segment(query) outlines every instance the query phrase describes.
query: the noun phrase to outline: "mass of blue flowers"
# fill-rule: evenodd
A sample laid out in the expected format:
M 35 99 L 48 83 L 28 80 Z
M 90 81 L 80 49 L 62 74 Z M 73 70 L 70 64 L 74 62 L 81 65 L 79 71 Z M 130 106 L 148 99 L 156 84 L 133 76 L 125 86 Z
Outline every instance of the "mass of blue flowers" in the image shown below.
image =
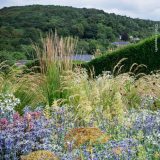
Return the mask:
M 1 95 L 0 108 L 0 160 L 19 160 L 22 155 L 26 155 L 31 152 L 39 150 L 47 150 L 53 152 L 59 159 L 64 160 L 74 160 L 79 158 L 86 160 L 103 160 L 107 159 L 112 160 L 119 160 L 146 159 L 159 159 L 160 145 L 159 146 L 160 134 L 160 110 L 156 111 L 146 110 L 148 109 L 133 110 L 133 109 L 128 112 L 124 118 L 124 122 L 122 124 L 112 123 L 107 120 L 101 119 L 102 124 L 97 127 L 104 131 L 107 135 L 111 135 L 111 139 L 105 143 L 101 144 L 94 144 L 91 149 L 86 143 L 78 148 L 67 150 L 64 142 L 65 136 L 69 130 L 73 128 L 80 127 L 75 123 L 73 114 L 66 106 L 60 107 L 56 107 L 51 110 L 49 116 L 46 116 L 45 112 L 39 107 L 32 111 L 26 107 L 23 114 L 21 115 L 14 110 L 14 107 L 21 102 L 12 95 L 6 95 Z M 91 123 L 84 125 L 92 127 Z

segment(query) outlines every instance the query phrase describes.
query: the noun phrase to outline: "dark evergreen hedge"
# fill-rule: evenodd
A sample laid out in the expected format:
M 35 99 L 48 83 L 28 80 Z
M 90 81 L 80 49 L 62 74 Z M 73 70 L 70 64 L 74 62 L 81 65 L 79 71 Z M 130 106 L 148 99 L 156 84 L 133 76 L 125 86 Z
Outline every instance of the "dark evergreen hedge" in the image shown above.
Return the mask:
M 147 67 L 144 72 L 146 73 L 150 73 L 151 71 L 158 70 L 160 69 L 160 35 L 158 36 L 157 37 L 157 44 L 158 50 L 159 51 L 155 52 L 156 40 L 156 36 L 146 39 L 136 44 L 130 45 L 121 49 L 115 51 L 109 54 L 106 54 L 89 62 L 82 65 L 88 69 L 92 69 L 94 66 L 95 74 L 97 75 L 102 73 L 102 71 L 113 71 L 113 69 L 118 62 L 123 58 L 128 58 L 127 60 L 122 63 L 123 65 L 124 63 L 123 72 L 128 72 L 133 63 L 144 64 L 147 66 Z

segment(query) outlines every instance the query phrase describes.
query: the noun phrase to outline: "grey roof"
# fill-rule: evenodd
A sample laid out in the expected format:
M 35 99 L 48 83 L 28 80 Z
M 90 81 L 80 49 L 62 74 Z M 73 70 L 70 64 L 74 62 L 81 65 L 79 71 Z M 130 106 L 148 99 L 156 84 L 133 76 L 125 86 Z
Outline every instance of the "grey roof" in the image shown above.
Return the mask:
M 127 42 L 121 41 L 119 42 L 114 42 L 111 44 L 116 45 L 127 45 L 131 42 Z
M 81 55 L 77 55 L 71 56 L 71 59 L 74 60 L 85 61 L 89 61 L 93 59 L 93 55 L 85 54 Z

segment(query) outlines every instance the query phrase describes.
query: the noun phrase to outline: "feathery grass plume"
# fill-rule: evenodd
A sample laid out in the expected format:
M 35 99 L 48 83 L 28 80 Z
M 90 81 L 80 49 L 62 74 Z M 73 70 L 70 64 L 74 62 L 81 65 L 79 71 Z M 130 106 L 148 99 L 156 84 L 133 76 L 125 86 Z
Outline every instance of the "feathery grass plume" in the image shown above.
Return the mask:
M 59 38 L 57 34 L 56 31 L 54 36 L 52 32 L 50 32 L 46 37 L 41 39 L 42 44 L 42 48 L 36 45 L 32 45 L 35 50 L 38 58 L 40 62 L 41 72 L 45 74 L 50 68 L 48 68 L 54 64 L 57 69 L 61 72 L 68 70 L 72 70 L 73 64 L 72 57 L 75 53 L 75 49 L 77 44 L 77 39 L 70 37 L 63 38 L 63 37 Z
M 143 68 L 147 68 L 147 66 L 143 64 L 139 65 L 137 63 L 133 63 L 132 66 L 131 66 L 128 74 L 131 76 L 134 76 L 136 80 L 137 79 L 141 77 L 147 75 L 144 73 L 139 72 L 141 73 L 136 72 L 138 71 L 138 70 Z
M 90 78 L 85 70 L 81 68 L 76 68 L 74 72 L 72 72 L 68 77 L 64 77 L 67 79 L 64 79 L 65 86 L 68 86 L 68 90 L 70 91 L 70 95 L 68 99 L 68 103 L 73 107 L 72 109 L 76 116 L 79 121 L 81 119 L 87 122 L 89 122 L 91 118 L 92 117 L 96 117 L 98 112 L 101 112 L 101 114 L 106 116 L 108 119 L 112 119 L 114 117 L 112 113 L 114 109 L 113 108 L 115 96 L 124 85 L 126 82 L 125 83 L 125 78 L 114 77 L 108 74 L 104 74 L 101 76 L 94 78 Z M 122 116 L 123 112 L 121 112 L 123 109 L 125 112 L 125 105 L 122 99 L 121 98 L 117 100 L 119 100 L 121 105 L 118 105 L 118 106 L 121 111 L 118 113 L 118 110 L 116 115 Z
M 139 65 L 137 63 L 133 63 L 131 67 L 130 68 L 129 72 L 133 72 L 131 71 L 135 68 L 133 67 L 136 67 Z
M 40 89 L 42 93 L 46 99 L 49 106 L 51 106 L 53 101 L 57 99 L 62 98 L 62 89 L 63 89 L 61 84 L 62 80 L 61 76 L 67 71 L 72 70 L 73 66 L 72 56 L 75 54 L 75 48 L 78 40 L 71 37 L 63 38 L 59 38 L 56 32 L 54 36 L 52 32 L 51 31 L 47 36 L 46 38 L 42 38 L 42 48 L 36 45 L 32 45 L 35 50 L 40 63 L 41 73 L 44 79 L 44 80 L 40 86 Z
M 65 137 L 65 145 L 67 148 L 71 146 L 69 145 L 72 144 L 71 149 L 73 149 L 79 147 L 84 144 L 88 142 L 89 142 L 89 145 L 92 145 L 97 143 L 99 144 L 106 143 L 110 138 L 110 136 L 104 135 L 106 134 L 99 129 L 97 128 L 93 128 L 87 127 L 85 128 L 75 128 L 70 131 L 69 132 Z
M 58 159 L 52 152 L 44 150 L 38 150 L 40 151 L 36 151 L 32 152 L 25 156 L 21 156 L 21 160 L 58 160 Z
M 147 68 L 147 66 L 143 64 L 138 65 L 134 70 L 133 73 L 135 73 L 140 69 L 144 67 L 145 68 Z
M 117 119 L 119 123 L 122 123 L 123 122 L 123 118 L 125 114 L 126 109 L 127 110 L 125 105 L 122 100 L 122 95 L 118 92 L 116 92 L 114 96 L 114 100 L 113 98 L 114 103 L 112 104 L 112 108 L 111 113 L 112 119 L 111 120 L 115 118 Z
M 119 75 L 121 71 L 124 66 L 125 65 L 121 65 L 118 70 L 117 73 Z
M 39 87 L 41 84 L 43 80 L 43 76 L 42 78 L 40 74 L 24 74 L 22 77 L 17 79 L 17 84 L 15 84 L 15 89 L 14 93 L 16 97 L 18 97 L 21 101 L 21 105 L 17 107 L 17 110 L 21 112 L 23 108 L 27 105 L 31 105 L 33 107 L 37 106 L 37 105 L 46 101 L 45 97 L 39 92 Z
M 68 98 L 68 102 L 70 105 L 71 106 L 75 106 L 72 108 L 79 122 L 80 118 L 81 119 L 88 121 L 90 118 L 91 113 L 93 109 L 92 107 L 91 99 L 90 99 L 91 94 L 90 94 L 92 90 L 91 80 L 91 78 L 89 82 L 89 77 L 87 73 L 84 69 L 80 68 L 75 68 L 74 72 L 71 73 L 66 76 L 64 80 L 65 86 L 68 86 L 68 89 L 70 93 Z
M 115 66 L 113 69 L 113 74 L 117 74 L 114 72 L 119 68 L 122 63 L 123 62 L 129 58 L 122 58 Z
M 137 79 L 141 77 L 147 75 L 144 73 L 140 73 L 136 75 L 135 76 L 136 80 Z
M 142 97 L 146 97 L 148 95 L 152 97 L 154 101 L 153 105 L 149 107 L 151 107 L 151 109 L 158 110 L 156 109 L 160 108 L 160 102 L 159 104 L 160 94 L 160 75 L 159 73 L 155 73 L 157 74 L 146 75 L 142 77 L 135 81 L 135 85 L 137 89 L 137 91 L 141 96 Z

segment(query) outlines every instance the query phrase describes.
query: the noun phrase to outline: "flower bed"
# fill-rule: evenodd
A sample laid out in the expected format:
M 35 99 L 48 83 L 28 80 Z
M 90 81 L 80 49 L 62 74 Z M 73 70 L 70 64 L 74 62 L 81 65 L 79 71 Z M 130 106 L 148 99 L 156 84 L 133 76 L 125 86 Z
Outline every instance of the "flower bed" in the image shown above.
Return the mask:
M 49 152 L 49 156 L 51 152 L 61 160 L 76 160 L 80 159 L 87 160 L 118 159 L 130 160 L 135 159 L 159 159 L 160 155 L 159 153 L 160 149 L 158 140 L 160 139 L 160 111 L 153 111 L 141 109 L 139 110 L 132 110 L 126 113 L 122 123 L 118 123 L 116 119 L 111 121 L 102 116 L 97 120 L 93 118 L 92 122 L 82 124 L 77 122 L 77 121 L 68 106 L 51 108 L 48 114 L 39 107 L 33 111 L 26 109 L 22 116 L 15 112 L 14 107 L 19 103 L 14 103 L 10 98 L 20 102 L 11 95 L 10 96 L 2 99 L 0 103 L 0 109 L 1 113 L 0 122 L 0 150 L 1 160 L 18 160 L 22 157 L 29 157 L 30 153 L 37 153 L 34 151 L 45 150 Z M 4 102 L 7 104 L 12 103 L 13 105 L 12 109 L 6 109 L 4 106 Z M 98 134 L 100 139 L 102 135 L 103 142 L 97 140 L 98 138 Z M 73 145 L 78 144 L 76 147 Z

